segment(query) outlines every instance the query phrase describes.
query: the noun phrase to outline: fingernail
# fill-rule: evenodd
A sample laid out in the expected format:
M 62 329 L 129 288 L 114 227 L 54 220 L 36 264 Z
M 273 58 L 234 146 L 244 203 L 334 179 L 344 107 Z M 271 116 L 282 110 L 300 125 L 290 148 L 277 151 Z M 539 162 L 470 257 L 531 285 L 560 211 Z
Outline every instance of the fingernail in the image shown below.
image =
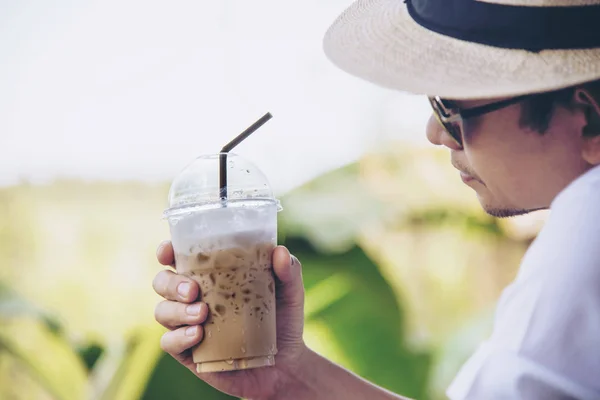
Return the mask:
M 183 297 L 187 297 L 189 293 L 190 288 L 190 284 L 187 282 L 183 282 L 179 284 L 177 288 L 178 293 Z
M 200 314 L 201 308 L 201 304 L 199 303 L 195 303 L 197 304 L 192 304 L 187 306 L 186 309 L 186 313 L 191 316 L 197 316 Z
M 191 337 L 196 335 L 198 330 L 198 326 L 191 326 L 185 329 L 185 335 Z
M 290 255 L 290 265 L 292 265 L 292 267 L 295 263 L 295 257 Z

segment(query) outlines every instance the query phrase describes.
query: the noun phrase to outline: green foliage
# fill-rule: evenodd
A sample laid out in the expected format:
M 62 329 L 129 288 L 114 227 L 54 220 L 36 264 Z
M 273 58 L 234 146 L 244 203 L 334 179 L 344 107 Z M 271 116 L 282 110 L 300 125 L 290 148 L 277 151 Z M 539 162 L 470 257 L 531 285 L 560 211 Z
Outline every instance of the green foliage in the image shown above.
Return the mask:
M 403 315 L 394 298 L 394 294 L 374 263 L 356 246 L 343 253 L 320 253 L 304 239 L 288 237 L 285 244 L 302 260 L 307 296 L 307 322 L 320 322 L 329 329 L 337 343 L 329 343 L 342 349 L 343 359 L 350 360 L 345 366 L 364 377 L 391 390 L 418 398 L 423 398 L 427 385 L 427 377 L 430 361 L 428 355 L 412 352 L 403 341 Z M 205 399 L 226 399 L 231 397 L 222 394 L 205 384 L 169 356 L 162 353 L 157 345 L 164 330 L 156 326 L 138 330 L 132 337 L 111 380 L 100 396 L 100 400 L 161 399 L 186 399 L 193 395 Z M 14 330 L 3 332 L 1 345 L 30 367 L 31 371 L 57 400 L 79 399 L 86 390 L 87 369 L 93 369 L 103 349 L 94 343 L 76 353 L 64 338 L 46 327 L 46 336 L 37 335 L 27 338 L 38 347 L 46 347 L 41 353 L 27 352 L 18 342 L 8 340 L 17 337 Z M 68 378 L 79 377 L 79 385 L 64 383 L 66 376 L 41 369 L 40 354 L 53 359 L 61 360 L 60 370 L 75 371 L 69 373 Z M 49 336 L 56 342 L 49 345 Z M 21 325 L 13 327 L 20 330 Z
M 9 358 L 19 365 L 40 384 L 40 386 L 57 400 L 78 400 L 86 398 L 87 386 L 87 374 L 82 361 L 74 352 L 54 322 L 48 323 L 52 318 L 45 316 L 27 302 L 21 299 L 11 291 L 2 289 L 0 299 L 0 324 L 2 328 L 0 332 L 0 356 Z M 8 397 L 11 388 L 6 385 L 0 385 L 0 398 Z
M 152 326 L 137 332 L 132 336 L 125 351 L 121 356 L 121 361 L 118 367 L 114 373 L 109 385 L 102 393 L 100 400 L 121 400 L 140 399 L 143 393 L 158 361 L 162 355 L 162 352 L 158 346 L 161 334 L 165 331 L 159 326 Z
M 86 343 L 86 344 L 77 348 L 77 353 L 84 363 L 88 371 L 88 372 L 92 370 L 104 352 L 104 348 L 100 345 L 96 343 Z
M 403 340 L 405 335 L 404 314 L 397 304 L 394 293 L 376 266 L 357 245 L 344 253 L 319 253 L 306 240 L 299 238 L 288 238 L 285 244 L 303 262 L 303 274 L 307 295 L 307 321 L 317 320 L 326 325 L 332 333 L 337 347 L 342 349 L 345 359 L 350 360 L 348 367 L 358 374 L 392 391 L 416 398 L 423 398 L 426 390 L 430 358 L 427 354 L 420 354 L 411 350 Z M 330 301 L 320 301 L 316 294 L 323 292 Z M 320 290 L 325 287 L 327 291 Z
M 285 244 L 303 261 L 303 271 L 307 293 L 306 316 L 308 323 L 318 321 L 329 329 L 333 334 L 334 345 L 343 349 L 343 359 L 351 360 L 345 366 L 357 373 L 391 390 L 418 398 L 424 398 L 427 386 L 427 377 L 430 363 L 428 355 L 415 353 L 401 340 L 403 332 L 402 314 L 397 305 L 392 291 L 374 263 L 357 247 L 340 254 L 325 254 L 317 252 L 305 239 L 288 237 Z M 203 383 L 169 356 L 157 353 L 156 347 L 163 329 L 149 328 L 138 333 L 126 352 L 113 381 L 105 393 L 103 399 L 186 399 L 192 394 L 205 399 L 231 399 Z
M 148 383 L 147 387 L 141 400 L 162 400 L 166 399 L 181 400 L 189 400 L 190 397 L 205 400 L 221 400 L 232 399 L 234 398 L 218 391 L 202 381 L 198 378 L 169 355 L 163 355 L 159 360 Z
M 130 400 L 134 399 L 151 400 L 158 399 L 187 400 L 191 397 L 212 400 L 232 399 L 231 397 L 221 393 L 200 380 L 188 370 L 177 362 L 170 356 L 162 352 L 158 346 L 161 335 L 166 331 L 161 327 L 154 325 L 143 329 L 139 329 L 133 336 L 125 352 L 122 356 L 122 360 L 109 385 L 102 393 L 101 400 Z

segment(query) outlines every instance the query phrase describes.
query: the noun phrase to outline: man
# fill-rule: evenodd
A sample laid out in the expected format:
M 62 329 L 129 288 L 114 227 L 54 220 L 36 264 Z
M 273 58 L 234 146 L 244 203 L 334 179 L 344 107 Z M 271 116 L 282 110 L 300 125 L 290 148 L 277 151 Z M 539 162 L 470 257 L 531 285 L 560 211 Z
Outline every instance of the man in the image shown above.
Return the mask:
M 474 189 L 484 209 L 493 216 L 506 217 L 551 208 L 550 219 L 524 258 L 517 279 L 504 291 L 498 306 L 493 334 L 464 366 L 447 392 L 450 399 L 600 399 L 600 166 L 600 19 L 600 0 L 359 0 L 340 16 L 325 36 L 325 51 L 332 61 L 348 72 L 386 87 L 430 96 L 434 116 L 427 125 L 427 136 L 433 144 L 447 146 L 464 182 Z M 396 399 L 401 398 L 365 381 L 311 351 L 303 344 L 303 289 L 299 262 L 280 246 L 273 253 L 273 266 L 278 279 L 277 296 L 278 353 L 275 367 L 226 373 L 202 374 L 197 376 L 224 392 L 250 399 Z M 197 301 L 199 288 L 191 281 L 166 270 L 157 275 L 153 287 L 168 300 L 156 307 L 156 320 L 172 330 L 163 336 L 161 347 L 193 371 L 189 348 L 200 341 L 207 307 Z M 173 264 L 173 250 L 168 242 L 159 247 L 158 258 L 163 265 Z

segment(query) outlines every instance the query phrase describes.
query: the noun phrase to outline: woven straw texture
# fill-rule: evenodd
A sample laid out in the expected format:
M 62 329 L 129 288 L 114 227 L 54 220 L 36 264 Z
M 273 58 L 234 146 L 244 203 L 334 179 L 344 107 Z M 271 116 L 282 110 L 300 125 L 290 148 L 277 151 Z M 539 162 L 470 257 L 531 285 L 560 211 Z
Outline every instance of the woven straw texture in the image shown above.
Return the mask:
M 358 0 L 340 15 L 324 36 L 324 51 L 334 64 L 349 73 L 384 87 L 419 94 L 436 95 L 451 99 L 473 99 L 494 98 L 554 90 L 589 81 L 600 79 L 600 48 L 571 50 L 548 50 L 536 53 L 523 50 L 503 49 L 459 40 L 427 30 L 412 20 L 403 1 L 399 0 Z M 528 4 L 562 5 L 567 0 L 531 0 Z M 573 0 L 569 4 L 600 4 L 600 0 Z M 516 4 L 518 0 L 501 0 L 505 3 Z M 600 23 L 591 28 L 600 31 Z

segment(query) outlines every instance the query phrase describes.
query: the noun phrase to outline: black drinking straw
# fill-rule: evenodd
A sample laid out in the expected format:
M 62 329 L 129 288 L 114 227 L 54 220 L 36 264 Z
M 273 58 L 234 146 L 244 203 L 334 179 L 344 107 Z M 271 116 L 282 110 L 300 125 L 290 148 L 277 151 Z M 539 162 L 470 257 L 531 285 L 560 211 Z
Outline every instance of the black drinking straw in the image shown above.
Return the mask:
M 220 188 L 220 198 L 223 206 L 226 206 L 227 196 L 228 198 L 227 181 L 227 153 L 234 148 L 273 117 L 268 111 L 267 113 L 245 130 L 222 148 L 220 154 L 219 166 L 220 166 L 219 180 Z

